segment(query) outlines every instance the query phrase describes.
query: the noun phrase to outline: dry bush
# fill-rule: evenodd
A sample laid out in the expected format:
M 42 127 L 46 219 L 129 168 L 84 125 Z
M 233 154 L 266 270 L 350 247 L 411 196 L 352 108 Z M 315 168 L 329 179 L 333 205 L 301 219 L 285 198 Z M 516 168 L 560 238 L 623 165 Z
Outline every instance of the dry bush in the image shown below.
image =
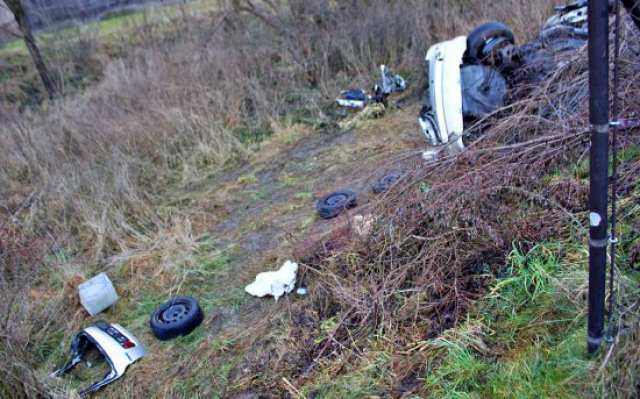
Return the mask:
M 315 285 L 319 285 L 323 294 L 317 305 L 320 311 L 339 316 L 339 328 L 334 332 L 332 350 L 316 353 L 316 363 L 329 353 L 368 345 L 359 338 L 369 331 L 383 332 L 389 340 L 406 344 L 434 337 L 462 321 L 494 276 L 502 272 L 514 241 L 525 246 L 551 239 L 586 239 L 587 184 L 583 170 L 589 147 L 587 104 L 587 79 L 586 50 L 567 55 L 566 62 L 541 84 L 521 91 L 525 95 L 502 110 L 471 127 L 468 132 L 474 139 L 463 153 L 446 155 L 435 161 L 416 167 L 375 207 L 373 213 L 379 215 L 379 231 L 369 239 L 339 238 L 342 247 L 350 240 L 350 246 L 333 250 L 332 236 L 311 248 L 306 241 L 298 251 L 306 251 L 303 261 Z M 619 94 L 624 116 L 637 113 L 638 79 L 640 72 L 633 60 L 637 53 L 636 30 L 628 30 L 622 54 L 622 81 L 626 82 Z M 621 163 L 621 192 L 628 192 L 637 182 L 638 160 L 634 158 Z M 632 132 L 620 132 L 620 148 L 636 148 L 640 142 Z M 637 369 L 632 367 L 621 375 L 627 392 L 635 392 L 637 381 L 629 376 Z M 618 352 L 618 356 L 633 358 L 637 353 Z
M 38 367 L 57 344 L 49 340 L 51 331 L 59 329 L 64 320 L 58 307 L 61 299 L 60 293 L 43 286 L 42 282 L 47 273 L 46 260 L 43 255 L 48 249 L 51 243 L 26 234 L 19 229 L 0 225 L 0 296 L 3 302 L 3 312 L 0 318 L 0 360 L 3 366 L 0 372 L 0 394 L 4 397 L 41 397 L 64 393 L 64 388 L 56 386 L 47 375 L 38 371 Z
M 640 330 L 637 326 L 627 331 L 627 334 L 619 338 L 619 342 L 612 349 L 612 358 L 607 357 L 607 364 L 603 365 L 604 372 L 602 376 L 604 381 L 604 386 L 606 391 L 611 397 L 622 398 L 637 398 L 640 393 L 640 371 L 638 365 L 640 361 Z

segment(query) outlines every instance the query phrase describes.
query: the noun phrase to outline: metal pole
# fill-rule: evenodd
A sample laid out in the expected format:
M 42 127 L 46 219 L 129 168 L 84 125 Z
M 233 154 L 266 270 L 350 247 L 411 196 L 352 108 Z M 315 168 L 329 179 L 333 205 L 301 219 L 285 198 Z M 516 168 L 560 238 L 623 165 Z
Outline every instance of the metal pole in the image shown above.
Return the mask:
M 608 173 L 609 125 L 609 107 L 608 22 L 608 0 L 588 0 L 588 18 L 589 92 L 589 116 L 591 135 L 590 158 L 590 215 L 588 325 L 587 351 L 594 354 L 603 338 L 604 323 L 607 240 Z

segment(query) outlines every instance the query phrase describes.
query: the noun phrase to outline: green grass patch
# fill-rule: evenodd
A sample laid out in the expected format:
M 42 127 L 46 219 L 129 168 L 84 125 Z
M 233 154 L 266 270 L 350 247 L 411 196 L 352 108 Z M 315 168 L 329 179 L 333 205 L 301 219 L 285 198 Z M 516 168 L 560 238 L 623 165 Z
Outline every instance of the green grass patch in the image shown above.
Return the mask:
M 194 344 L 198 342 L 205 337 L 204 332 L 203 334 L 204 329 L 202 327 L 198 327 L 187 335 L 179 336 L 174 339 L 170 341 L 173 346 L 181 347 Z
M 126 301 L 122 301 L 122 312 L 118 312 L 120 322 L 126 329 L 128 325 L 133 324 L 139 325 L 148 323 L 150 317 L 154 310 L 168 299 L 164 293 L 161 293 L 154 290 L 143 290 L 137 298 L 130 298 Z
M 260 124 L 252 127 L 240 128 L 235 131 L 235 135 L 241 143 L 248 145 L 253 145 L 261 143 L 261 142 L 273 135 L 274 131 L 270 123 L 264 122 Z
M 280 181 L 282 186 L 287 187 L 291 187 L 301 185 L 306 182 L 306 178 L 302 176 L 298 176 L 288 173 L 278 176 L 278 180 Z
M 265 201 L 269 200 L 271 197 L 269 190 L 262 188 L 264 189 L 262 189 L 258 191 L 249 191 L 245 192 L 249 195 L 250 198 L 254 200 Z
M 484 332 L 483 341 L 488 347 L 479 351 L 452 341 L 439 342 L 439 355 L 430 360 L 427 365 L 425 387 L 435 398 L 573 398 L 582 396 L 589 384 L 588 377 L 592 362 L 586 355 L 585 329 L 582 319 L 580 306 L 571 300 L 572 292 L 577 296 L 586 275 L 576 263 L 568 263 L 562 255 L 576 250 L 577 246 L 544 243 L 535 246 L 525 254 L 516 243 L 511 253 L 507 275 L 497 280 L 475 317 Z
M 221 306 L 232 307 L 237 307 L 241 306 L 254 299 L 254 298 L 246 293 L 243 286 L 231 286 L 226 288 L 224 294 L 218 301 Z
M 563 337 L 556 345 L 550 346 L 536 344 L 494 361 L 489 357 L 485 357 L 468 350 L 462 349 L 453 345 L 447 349 L 447 353 L 441 365 L 428 370 L 425 385 L 436 397 L 445 398 L 573 398 L 581 396 L 591 364 L 585 353 L 584 327 L 577 325 L 569 335 Z
M 63 359 L 68 353 L 69 348 L 68 343 L 65 338 L 65 331 L 62 329 L 53 329 L 45 336 L 43 341 L 38 344 L 34 349 L 37 351 L 39 359 Z
M 258 178 L 253 174 L 248 174 L 238 177 L 237 182 L 243 184 L 255 184 L 259 182 Z
M 215 272 L 221 270 L 228 265 L 230 261 L 230 257 L 225 254 L 220 254 L 204 261 L 202 268 L 205 272 Z
M 248 221 L 249 222 L 243 224 L 240 229 L 241 232 L 244 233 L 254 232 L 262 230 L 268 227 L 270 225 L 269 224 L 268 220 L 264 219 L 252 219 Z
M 315 216 L 311 216 L 301 220 L 300 225 L 300 229 L 305 229 L 310 226 L 314 224 L 316 220 L 316 218 Z
M 303 205 L 299 204 L 286 204 L 277 209 L 277 213 L 281 215 L 285 215 L 293 213 Z
M 298 132 L 294 132 L 283 139 L 283 143 L 286 145 L 288 145 L 292 144 L 296 142 L 302 137 L 302 133 Z
M 330 372 L 323 370 L 318 371 L 315 382 L 300 388 L 305 397 L 324 398 L 369 398 L 388 397 L 388 391 L 381 391 L 380 382 L 385 381 L 394 380 L 394 375 L 390 371 L 393 360 L 392 354 L 386 351 L 373 351 L 360 358 L 363 360 L 355 365 L 354 369 L 349 374 L 335 376 Z M 342 362 L 338 359 L 337 364 Z
M 300 201 L 310 201 L 314 199 L 314 197 L 313 193 L 309 192 L 299 192 L 294 195 L 294 199 Z

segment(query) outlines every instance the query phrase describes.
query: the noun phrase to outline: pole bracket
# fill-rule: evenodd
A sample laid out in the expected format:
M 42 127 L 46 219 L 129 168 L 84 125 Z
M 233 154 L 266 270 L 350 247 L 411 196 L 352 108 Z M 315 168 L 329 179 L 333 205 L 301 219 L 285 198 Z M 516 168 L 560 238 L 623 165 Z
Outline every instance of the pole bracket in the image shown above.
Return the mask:
M 606 123 L 602 124 L 591 124 L 591 127 L 592 131 L 598 134 L 608 134 L 610 125 L 609 123 Z
M 587 336 L 587 342 L 596 346 L 596 347 L 602 342 L 603 338 L 602 336 L 598 337 L 595 337 Z

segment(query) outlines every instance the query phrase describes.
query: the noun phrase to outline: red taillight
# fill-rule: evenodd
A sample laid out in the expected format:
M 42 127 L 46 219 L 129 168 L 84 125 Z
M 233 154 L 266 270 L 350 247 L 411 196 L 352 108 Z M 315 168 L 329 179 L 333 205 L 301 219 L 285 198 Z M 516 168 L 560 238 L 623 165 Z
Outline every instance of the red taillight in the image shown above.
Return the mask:
M 121 345 L 124 349 L 129 349 L 135 347 L 136 345 L 135 343 L 131 341 L 127 341 Z

